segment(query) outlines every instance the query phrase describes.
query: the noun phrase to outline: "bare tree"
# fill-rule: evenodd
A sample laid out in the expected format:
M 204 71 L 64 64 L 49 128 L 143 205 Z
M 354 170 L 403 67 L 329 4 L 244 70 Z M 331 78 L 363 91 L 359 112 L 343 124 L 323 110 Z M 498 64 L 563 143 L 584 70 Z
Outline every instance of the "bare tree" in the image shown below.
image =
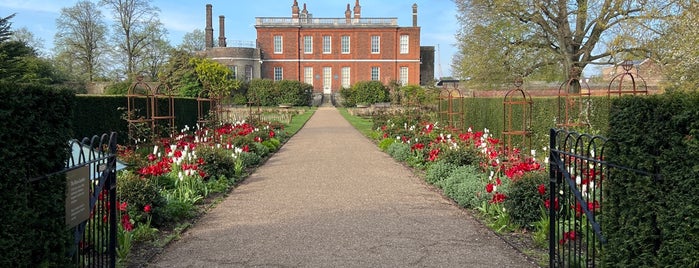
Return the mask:
M 458 36 L 460 52 L 454 65 L 455 70 L 460 70 L 462 76 L 468 76 L 478 80 L 483 77 L 473 77 L 465 65 L 478 63 L 485 69 L 501 64 L 526 75 L 551 66 L 559 69 L 562 74 L 569 78 L 579 76 L 584 68 L 590 64 L 606 64 L 632 57 L 645 56 L 649 40 L 657 39 L 667 20 L 677 13 L 679 2 L 687 0 L 651 1 L 623 0 L 454 0 L 459 10 L 459 19 L 463 28 Z M 478 60 L 484 57 L 490 57 L 489 64 L 481 64 Z M 470 45 L 478 42 L 482 42 L 479 47 Z M 479 76 L 488 72 L 482 71 Z
M 28 46 L 34 48 L 39 55 L 43 51 L 44 47 L 44 40 L 36 36 L 30 31 L 26 27 L 22 27 L 14 31 L 10 39 L 24 43 Z
M 83 0 L 68 8 L 62 8 L 59 17 L 56 21 L 58 31 L 55 36 L 56 55 L 64 54 L 71 55 L 75 60 L 77 64 L 74 65 L 77 69 L 68 70 L 74 75 L 84 74 L 87 81 L 92 81 L 100 70 L 102 64 L 101 57 L 106 48 L 106 43 L 105 39 L 107 28 L 102 14 L 96 5 L 88 1 Z
M 205 48 L 205 34 L 203 30 L 199 29 L 196 29 L 191 32 L 187 33 L 183 36 L 182 43 L 178 47 L 178 49 L 186 51 L 191 53 L 198 51 L 203 51 Z
M 105 6 L 111 11 L 115 21 L 115 29 L 116 33 L 114 37 L 119 52 L 124 53 L 126 75 L 132 78 L 138 71 L 138 65 L 146 53 L 145 49 L 159 38 L 154 38 L 154 29 L 163 29 L 158 17 L 159 9 L 151 5 L 151 0 L 101 0 L 99 3 Z

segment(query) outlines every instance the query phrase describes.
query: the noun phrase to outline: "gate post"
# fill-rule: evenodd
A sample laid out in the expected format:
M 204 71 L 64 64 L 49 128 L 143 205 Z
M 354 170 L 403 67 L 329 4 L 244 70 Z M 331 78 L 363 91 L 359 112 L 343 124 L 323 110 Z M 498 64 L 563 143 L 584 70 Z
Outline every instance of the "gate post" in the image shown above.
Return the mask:
M 549 160 L 549 207 L 549 267 L 556 267 L 555 263 L 556 235 L 556 217 L 555 200 L 557 184 L 557 176 L 558 172 L 556 172 L 557 168 L 555 164 L 554 157 L 559 157 L 554 154 L 556 146 L 556 139 L 557 133 L 555 129 L 551 127 L 550 132 L 549 153 L 550 151 Z
M 118 225 L 117 216 L 117 190 L 116 171 L 117 149 L 117 133 L 112 131 L 109 141 L 109 156 L 107 162 L 107 166 L 109 169 L 109 174 L 107 180 L 107 184 L 109 191 L 109 201 L 111 205 L 110 213 L 109 217 L 110 221 L 109 234 L 109 247 L 108 251 L 109 257 L 109 267 L 116 267 L 116 249 L 118 245 L 117 236 Z

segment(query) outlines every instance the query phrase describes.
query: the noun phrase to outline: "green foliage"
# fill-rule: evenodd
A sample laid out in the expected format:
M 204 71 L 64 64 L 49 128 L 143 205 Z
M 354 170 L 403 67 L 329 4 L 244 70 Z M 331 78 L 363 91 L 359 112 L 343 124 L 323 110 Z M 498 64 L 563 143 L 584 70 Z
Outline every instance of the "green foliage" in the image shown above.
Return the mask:
M 124 95 L 128 94 L 129 86 L 130 88 L 131 82 L 129 81 L 125 81 L 121 82 L 117 82 L 109 85 L 105 87 L 105 94 L 108 95 Z
M 232 168 L 235 164 L 235 159 L 228 150 L 221 148 L 215 148 L 207 146 L 201 146 L 196 148 L 196 152 L 197 156 L 203 159 L 205 164 L 200 167 L 207 175 L 208 178 L 218 178 L 222 176 L 226 178 L 236 178 Z
M 125 96 L 108 96 L 86 95 L 80 95 L 75 98 L 75 111 L 72 115 L 72 120 L 73 130 L 75 137 L 90 137 L 97 134 L 106 133 L 113 131 L 118 132 L 119 144 L 125 144 L 128 136 L 127 122 L 122 117 L 126 111 L 127 100 Z M 194 126 L 197 120 L 197 103 L 196 99 L 188 98 L 174 98 L 175 121 L 176 129 L 182 129 L 185 125 Z M 145 101 L 140 101 L 135 104 L 140 107 L 145 107 Z M 166 109 L 166 105 L 159 105 L 159 108 Z M 163 115 L 166 111 L 160 111 Z
M 308 106 L 311 100 L 313 87 L 311 85 L 294 80 L 283 80 L 275 82 L 276 91 L 275 89 L 276 96 L 274 98 L 276 104 L 290 104 L 294 106 Z
M 258 165 L 261 162 L 262 158 L 257 154 L 253 152 L 241 152 L 238 156 L 242 161 L 244 167 L 250 167 Z
M 452 164 L 456 166 L 473 165 L 477 165 L 483 160 L 478 150 L 473 147 L 469 147 L 449 148 L 443 148 L 440 152 L 439 159 Z
M 513 223 L 526 228 L 532 229 L 534 223 L 541 219 L 541 211 L 544 207 L 544 201 L 548 196 L 546 191 L 543 195 L 538 192 L 538 187 L 543 184 L 546 188 L 548 185 L 548 173 L 544 172 L 526 172 L 521 178 L 510 184 L 507 198 L 504 202 L 504 206 L 509 213 Z
M 499 97 L 497 98 L 463 98 L 465 128 L 471 127 L 475 131 L 481 131 L 487 127 L 496 137 L 500 137 L 504 127 L 504 118 L 503 99 Z M 548 147 L 550 128 L 556 127 L 555 119 L 558 117 L 558 97 L 538 97 L 533 99 L 531 128 L 532 132 L 532 148 L 525 148 L 522 146 L 518 146 L 521 150 L 526 152 L 531 149 L 541 150 L 541 148 Z M 605 135 L 608 130 L 610 100 L 607 96 L 590 97 L 590 111 L 589 122 L 592 128 L 582 128 L 577 131 L 587 133 L 593 133 L 601 135 Z M 454 100 L 453 106 L 458 107 L 462 105 L 459 100 Z M 514 120 L 513 125 L 521 124 L 521 121 Z M 447 120 L 441 117 L 439 121 L 444 122 Z M 520 118 L 515 113 L 512 118 Z
M 72 137 L 70 116 L 74 106 L 74 94 L 67 90 L 56 90 L 46 86 L 0 83 L 0 139 L 7 142 L 0 149 L 0 172 L 3 178 L 0 182 L 0 201 L 3 205 L 0 221 L 3 225 L 0 235 L 0 267 L 38 267 L 43 266 L 60 267 L 67 266 L 67 247 L 70 243 L 70 234 L 65 227 L 65 174 L 44 178 L 31 183 L 26 180 L 62 170 L 70 154 L 67 141 Z
M 378 81 L 362 81 L 355 83 L 350 89 L 343 88 L 340 92 L 344 100 L 344 105 L 348 107 L 354 106 L 357 104 L 372 104 L 382 102 L 386 102 L 390 101 L 390 97 L 388 88 Z
M 196 72 L 194 68 L 196 65 L 189 60 L 194 57 L 189 52 L 182 50 L 176 50 L 172 52 L 168 62 L 163 66 L 163 70 L 158 75 L 160 79 L 164 79 L 166 83 L 172 87 L 172 89 L 179 93 L 180 96 L 185 97 L 191 97 L 195 98 L 199 96 L 199 94 L 203 88 L 203 86 L 199 80 Z
M 379 149 L 383 151 L 386 151 L 390 145 L 391 145 L 397 141 L 393 138 L 383 138 L 378 144 Z
M 440 185 L 442 180 L 446 179 L 457 166 L 455 164 L 442 160 L 438 160 L 427 167 L 425 179 L 430 184 Z
M 137 174 L 127 170 L 120 173 L 117 180 L 118 198 L 119 201 L 128 203 L 129 214 L 136 218 L 143 219 L 145 216 L 143 209 L 146 205 L 151 205 L 152 209 L 151 213 L 153 218 L 153 222 L 156 226 L 162 223 L 163 215 L 162 215 L 165 204 L 165 200 L 160 194 L 160 185 L 156 182 L 149 179 L 143 179 Z
M 275 94 L 274 93 L 275 88 L 273 80 L 269 79 L 252 79 L 250 83 L 247 94 L 247 99 L 255 105 L 267 106 L 271 106 L 275 105 L 274 98 Z
M 208 97 L 216 99 L 220 99 L 231 95 L 232 91 L 236 90 L 239 86 L 239 81 L 232 78 L 232 71 L 224 65 L 209 59 L 195 58 L 191 58 L 189 63 L 195 65 L 194 69 L 197 75 L 197 76 L 204 86 L 205 90 L 208 90 Z
M 389 146 L 386 152 L 393 158 L 400 162 L 405 162 L 412 154 L 410 147 L 408 144 L 401 143 L 399 142 L 395 142 Z
M 245 94 L 238 93 L 234 93 L 232 96 L 232 103 L 235 105 L 246 105 L 248 101 L 248 100 Z
M 637 267 L 646 266 L 691 267 L 697 265 L 699 248 L 699 209 L 698 181 L 699 169 L 695 159 L 699 154 L 699 147 L 695 137 L 699 132 L 699 93 L 674 93 L 644 97 L 625 97 L 614 100 L 610 115 L 609 139 L 616 141 L 616 150 L 605 150 L 607 161 L 632 168 L 658 174 L 657 178 L 621 169 L 612 169 L 604 191 L 605 236 L 609 238 L 602 261 L 609 266 Z
M 483 202 L 488 200 L 485 190 L 485 185 L 487 184 L 483 177 L 483 173 L 475 166 L 460 166 L 453 170 L 446 179 L 436 181 L 438 185 L 444 190 L 444 194 L 448 196 L 458 203 L 461 206 L 468 208 L 475 208 L 481 205 Z

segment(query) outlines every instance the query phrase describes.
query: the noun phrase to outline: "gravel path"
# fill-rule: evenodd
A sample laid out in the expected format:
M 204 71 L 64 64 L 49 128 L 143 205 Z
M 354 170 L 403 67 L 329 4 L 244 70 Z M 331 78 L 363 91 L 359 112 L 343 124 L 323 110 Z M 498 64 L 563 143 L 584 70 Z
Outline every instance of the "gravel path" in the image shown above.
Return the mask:
M 357 131 L 333 107 L 320 107 L 300 132 L 289 140 L 281 149 L 215 208 L 210 211 L 179 240 L 174 242 L 150 263 L 148 267 L 537 267 L 463 211 L 430 189 L 407 168 L 393 160 Z

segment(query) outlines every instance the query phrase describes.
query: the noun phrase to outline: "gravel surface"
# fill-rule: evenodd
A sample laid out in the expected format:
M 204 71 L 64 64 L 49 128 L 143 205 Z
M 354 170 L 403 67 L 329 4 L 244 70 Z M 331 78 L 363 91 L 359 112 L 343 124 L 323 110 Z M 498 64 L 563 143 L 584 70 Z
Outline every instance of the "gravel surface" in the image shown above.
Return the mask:
M 152 267 L 537 267 L 523 255 L 504 242 L 471 216 L 429 188 L 407 168 L 377 149 L 376 145 L 360 134 L 333 107 L 321 107 L 298 133 L 219 204 L 184 233 L 181 239 L 172 243 L 147 266 Z

